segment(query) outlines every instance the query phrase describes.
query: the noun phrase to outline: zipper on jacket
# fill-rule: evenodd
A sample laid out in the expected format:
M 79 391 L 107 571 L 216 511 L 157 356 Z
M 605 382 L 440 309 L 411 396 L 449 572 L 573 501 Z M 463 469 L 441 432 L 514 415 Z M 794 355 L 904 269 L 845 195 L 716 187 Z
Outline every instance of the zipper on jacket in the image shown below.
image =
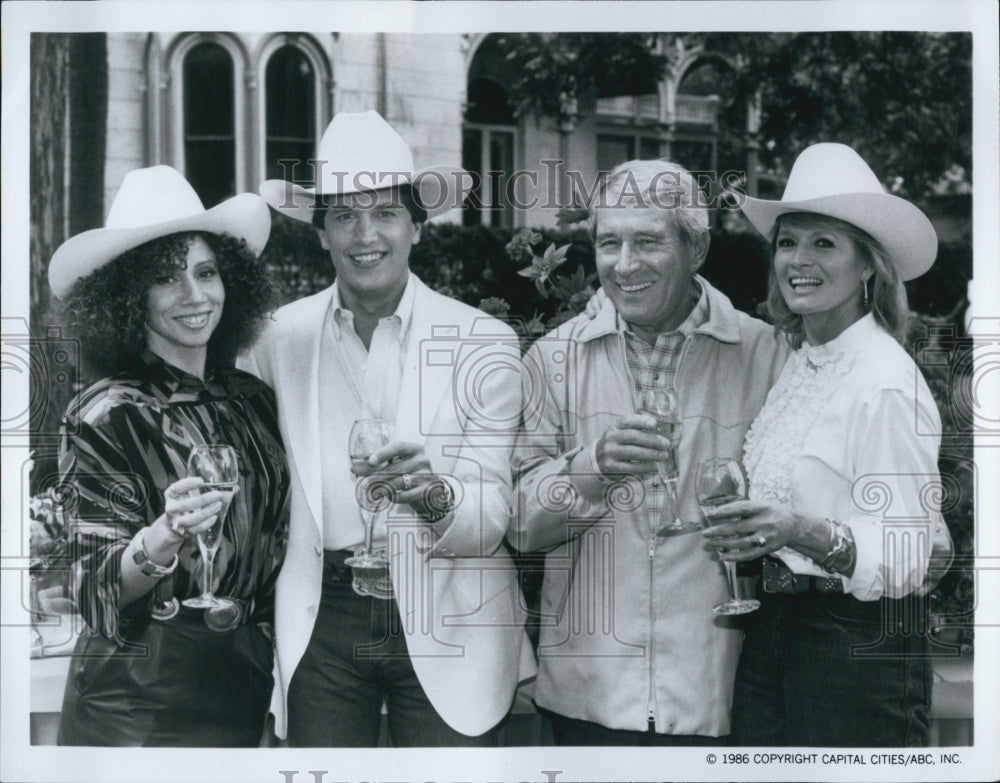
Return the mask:
M 655 726 L 656 717 L 654 675 L 654 627 L 655 623 L 653 594 L 654 586 L 655 553 L 656 535 L 656 521 L 647 512 L 648 562 L 648 576 L 649 582 L 648 587 L 649 599 L 648 614 L 649 618 L 648 649 L 648 666 L 649 686 L 647 702 L 647 724 Z
M 647 512 L 646 517 L 648 584 L 648 642 L 647 646 L 648 664 L 647 725 L 647 729 L 651 726 L 655 731 L 656 717 L 655 686 L 654 673 L 654 624 L 653 601 L 654 575 L 656 535 L 656 523 Z M 619 331 L 619 346 L 627 376 L 628 364 L 624 335 Z M 630 394 L 633 405 L 633 413 L 637 411 L 637 400 L 635 394 L 634 381 L 630 378 Z
M 656 717 L 655 687 L 654 670 L 654 632 L 655 618 L 653 612 L 653 588 L 654 580 L 653 576 L 654 562 L 653 556 L 655 543 L 655 532 L 650 529 L 649 585 L 649 641 L 648 652 L 649 664 L 648 668 L 649 680 L 649 688 L 647 706 L 647 724 L 655 729 Z

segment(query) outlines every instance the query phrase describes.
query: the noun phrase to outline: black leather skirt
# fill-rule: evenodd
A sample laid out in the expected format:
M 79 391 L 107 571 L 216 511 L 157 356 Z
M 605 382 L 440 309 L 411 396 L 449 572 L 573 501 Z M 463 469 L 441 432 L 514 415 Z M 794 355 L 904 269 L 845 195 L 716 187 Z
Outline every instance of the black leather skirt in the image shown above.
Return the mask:
M 201 613 L 184 612 L 168 621 L 148 620 L 121 628 L 128 645 L 120 646 L 86 627 L 76 645 L 66 683 L 58 740 L 59 745 L 112 746 L 257 747 L 260 742 L 271 696 L 273 650 L 269 638 L 252 622 L 222 632 L 208 628 Z

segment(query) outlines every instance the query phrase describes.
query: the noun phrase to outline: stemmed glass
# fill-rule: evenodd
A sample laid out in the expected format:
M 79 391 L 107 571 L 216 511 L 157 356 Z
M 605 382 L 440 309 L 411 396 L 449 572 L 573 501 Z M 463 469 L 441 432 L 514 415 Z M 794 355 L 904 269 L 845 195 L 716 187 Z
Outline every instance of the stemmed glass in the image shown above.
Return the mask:
M 669 458 L 657 464 L 657 471 L 664 488 L 664 503 L 661 515 L 661 524 L 657 531 L 659 537 L 699 529 L 699 522 L 682 522 L 679 517 L 678 488 L 679 471 L 676 445 L 680 438 L 682 426 L 677 396 L 673 389 L 659 389 L 640 392 L 638 413 L 653 417 L 656 422 L 656 433 L 670 440 Z
M 729 458 L 719 458 L 704 461 L 699 464 L 696 476 L 696 494 L 698 502 L 705 516 L 705 527 L 720 523 L 724 520 L 713 521 L 706 512 L 727 503 L 747 499 L 747 486 L 742 468 L 737 460 Z M 759 608 L 760 602 L 753 598 L 744 596 L 737 575 L 737 566 L 735 562 L 724 561 L 724 565 L 731 598 L 713 607 L 714 613 L 724 615 L 736 615 L 750 612 Z
M 195 445 L 190 453 L 187 465 L 188 475 L 202 478 L 204 482 L 196 491 L 203 494 L 213 491 L 223 492 L 222 506 L 211 527 L 197 534 L 197 542 L 203 560 L 202 583 L 202 595 L 182 601 L 185 606 L 196 608 L 217 608 L 231 606 L 233 602 L 229 599 L 216 597 L 213 591 L 213 573 L 215 556 L 221 542 L 223 524 L 238 486 L 239 475 L 237 453 L 233 447 L 226 445 Z
M 359 478 L 369 467 L 368 460 L 372 453 L 389 443 L 391 438 L 391 426 L 385 419 L 365 418 L 354 421 L 349 438 L 349 452 L 352 473 L 358 478 L 356 496 L 363 511 L 362 516 L 365 524 L 363 549 L 344 562 L 351 566 L 354 577 L 353 589 L 361 595 L 373 595 L 380 597 L 392 594 L 388 580 L 388 570 L 389 562 L 384 553 L 373 551 L 372 542 L 375 517 L 377 512 L 389 505 L 392 493 L 388 488 L 380 487 L 369 478 Z

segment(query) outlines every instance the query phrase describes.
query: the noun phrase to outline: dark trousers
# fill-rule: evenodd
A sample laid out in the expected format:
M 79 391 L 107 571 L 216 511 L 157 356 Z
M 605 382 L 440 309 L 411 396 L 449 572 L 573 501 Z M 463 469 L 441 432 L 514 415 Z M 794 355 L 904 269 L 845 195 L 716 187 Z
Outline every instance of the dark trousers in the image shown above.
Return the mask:
M 599 724 L 572 718 L 546 710 L 539 710 L 551 722 L 555 744 L 562 746 L 724 746 L 728 744 L 728 737 L 713 737 L 698 735 L 676 735 L 657 733 L 653 730 L 639 731 L 612 729 Z
M 931 676 L 925 600 L 914 598 L 861 602 L 848 595 L 807 592 L 796 595 L 762 593 L 760 609 L 744 617 L 746 634 L 735 685 L 733 715 L 733 738 L 737 744 L 752 746 L 894 747 L 925 746 L 928 738 Z
M 355 594 L 350 570 L 334 552 L 325 557 L 321 605 L 310 641 L 291 681 L 288 697 L 288 741 L 292 747 L 372 747 L 378 743 L 383 702 L 386 706 L 392 744 L 397 747 L 461 746 L 492 747 L 498 744 L 497 728 L 477 737 L 468 737 L 448 726 L 435 711 L 417 678 L 408 654 L 396 603 Z

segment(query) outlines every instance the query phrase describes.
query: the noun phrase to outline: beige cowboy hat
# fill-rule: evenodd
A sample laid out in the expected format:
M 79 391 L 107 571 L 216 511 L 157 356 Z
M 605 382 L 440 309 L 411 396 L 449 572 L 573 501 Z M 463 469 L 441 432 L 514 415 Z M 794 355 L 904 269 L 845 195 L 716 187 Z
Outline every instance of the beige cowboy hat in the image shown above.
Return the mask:
M 217 234 L 225 233 L 244 240 L 254 256 L 259 256 L 269 237 L 271 226 L 270 214 L 264 201 L 255 194 L 239 194 L 206 211 L 195 190 L 180 173 L 172 167 L 162 165 L 130 171 L 125 177 L 112 204 L 104 227 L 83 232 L 64 242 L 53 255 L 48 271 L 50 287 L 57 298 L 63 298 L 75 281 L 98 269 L 127 251 L 154 239 L 178 232 L 201 231 Z
M 920 209 L 905 199 L 886 193 L 875 174 L 867 164 L 850 146 L 834 143 L 819 143 L 806 148 L 794 162 L 781 201 L 761 200 L 747 197 L 741 209 L 756 229 L 767 238 L 771 238 L 776 219 L 782 215 L 795 212 L 810 212 L 833 217 L 851 224 L 865 231 L 882 245 L 903 280 L 914 279 L 927 271 L 936 259 L 938 241 L 936 233 L 930 221 Z
M 411 184 L 420 203 L 431 218 L 459 207 L 472 188 L 472 178 L 463 168 L 454 166 L 434 166 L 415 171 L 412 152 L 404 140 L 377 111 L 370 110 L 356 113 L 342 112 L 333 118 L 318 145 L 315 162 L 319 175 L 314 187 L 307 188 L 285 180 L 267 180 L 259 188 L 260 194 L 272 207 L 297 220 L 311 223 L 317 196 L 336 196 L 377 190 L 405 184 Z

